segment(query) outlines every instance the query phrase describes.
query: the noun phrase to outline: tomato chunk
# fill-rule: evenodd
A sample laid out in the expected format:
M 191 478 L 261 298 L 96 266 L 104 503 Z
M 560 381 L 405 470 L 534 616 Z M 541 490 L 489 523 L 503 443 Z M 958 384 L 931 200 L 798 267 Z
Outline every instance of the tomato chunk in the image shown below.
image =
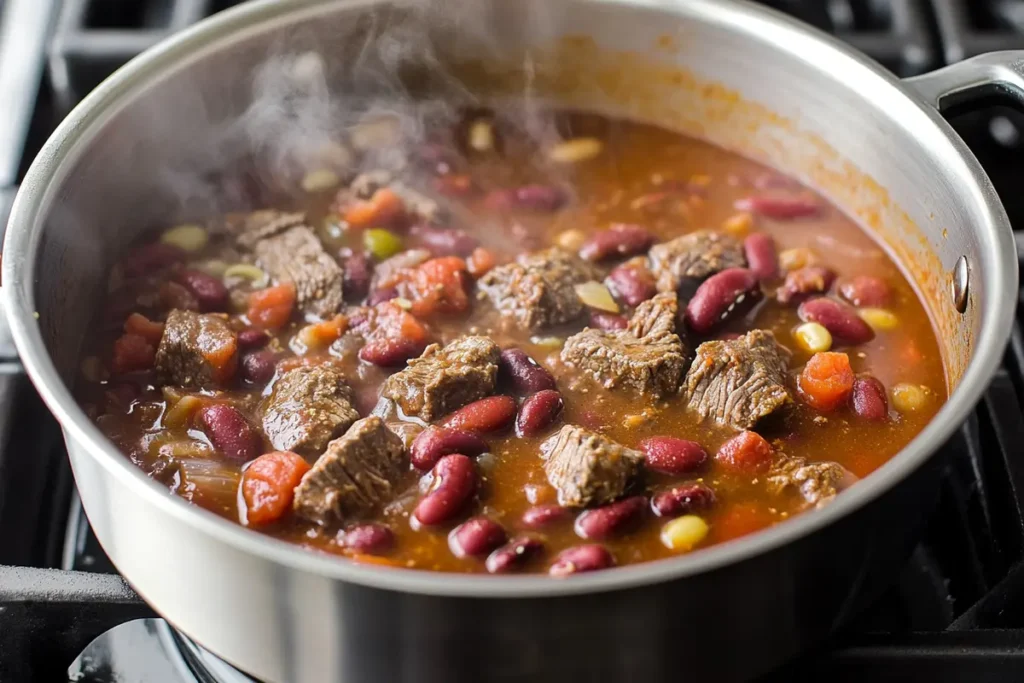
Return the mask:
M 744 431 L 725 442 L 720 448 L 715 457 L 717 461 L 732 469 L 744 472 L 757 473 L 766 471 L 770 466 L 773 456 L 774 448 L 762 437 L 753 431 Z
M 437 313 L 461 313 L 469 308 L 470 303 L 466 288 L 468 278 L 467 265 L 462 258 L 452 256 L 432 259 L 418 266 L 412 274 L 409 293 L 413 303 L 411 311 L 416 315 L 424 317 Z
M 301 330 L 298 336 L 307 349 L 322 348 L 328 346 L 344 334 L 348 327 L 348 319 L 344 316 L 339 314 L 332 319 L 308 325 Z
M 295 453 L 287 451 L 278 451 L 259 456 L 244 470 L 241 486 L 245 509 L 246 523 L 251 526 L 259 526 L 273 522 L 284 516 L 291 506 L 294 494 L 294 489 L 311 466 L 302 457 Z
M 249 301 L 248 317 L 253 326 L 274 330 L 284 327 L 290 320 L 296 299 L 296 292 L 293 283 L 284 283 L 280 285 L 259 290 L 250 294 Z
M 399 338 L 408 340 L 420 345 L 426 341 L 428 334 L 426 327 L 415 316 L 390 301 L 379 304 L 375 307 L 376 315 L 376 324 L 373 334 L 373 338 Z
M 405 215 L 405 206 L 400 197 L 392 190 L 388 188 L 379 188 L 368 200 L 358 200 L 343 208 L 343 217 L 346 223 L 355 228 L 367 228 L 391 224 L 397 221 Z
M 111 369 L 116 375 L 145 370 L 152 368 L 155 360 L 156 349 L 154 345 L 143 336 L 131 333 L 125 333 L 114 342 L 112 364 Z
M 829 412 L 846 402 L 852 391 L 855 377 L 848 357 L 845 353 L 831 352 L 820 352 L 813 355 L 806 364 L 797 381 L 799 393 L 808 405 L 821 412 Z
M 134 334 L 143 337 L 154 346 L 158 345 L 162 337 L 164 328 L 164 324 L 159 322 L 151 321 L 144 316 L 138 313 L 132 313 L 125 322 L 124 331 L 129 334 Z

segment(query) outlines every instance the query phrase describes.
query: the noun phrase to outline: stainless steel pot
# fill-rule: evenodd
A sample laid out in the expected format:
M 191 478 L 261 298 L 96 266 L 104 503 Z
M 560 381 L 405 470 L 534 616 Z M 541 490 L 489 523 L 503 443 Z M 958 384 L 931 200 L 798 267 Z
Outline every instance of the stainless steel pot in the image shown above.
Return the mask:
M 789 19 L 749 4 L 724 0 L 534 0 L 436 3 L 425 11 L 372 0 L 267 2 L 230 10 L 156 47 L 121 69 L 74 110 L 47 144 L 26 177 L 10 220 L 3 257 L 4 300 L 16 343 L 32 379 L 63 426 L 82 501 L 103 547 L 137 591 L 174 625 L 226 660 L 269 682 L 375 681 L 586 680 L 738 679 L 763 671 L 830 632 L 893 578 L 936 494 L 943 442 L 969 414 L 999 362 L 1013 319 L 1017 288 L 1016 254 L 1006 215 L 981 167 L 935 108 L 996 92 L 1022 99 L 1024 64 L 1020 54 L 990 55 L 903 83 L 846 46 Z M 953 394 L 934 421 L 893 460 L 824 509 L 750 537 L 679 558 L 558 581 L 539 576 L 487 577 L 383 570 L 316 555 L 248 531 L 167 495 L 115 449 L 77 406 L 69 387 L 102 290 L 107 267 L 147 226 L 166 222 L 194 195 L 177 171 L 219 159 L 225 126 L 250 102 L 253 70 L 270 55 L 298 48 L 320 50 L 337 69 L 339 82 L 362 83 L 354 60 L 376 55 L 384 66 L 395 49 L 417 60 L 420 43 L 430 46 L 431 68 L 485 96 L 528 96 L 651 121 L 705 137 L 809 181 L 872 229 L 907 267 L 936 318 Z M 398 39 L 388 31 L 398 25 L 417 27 Z

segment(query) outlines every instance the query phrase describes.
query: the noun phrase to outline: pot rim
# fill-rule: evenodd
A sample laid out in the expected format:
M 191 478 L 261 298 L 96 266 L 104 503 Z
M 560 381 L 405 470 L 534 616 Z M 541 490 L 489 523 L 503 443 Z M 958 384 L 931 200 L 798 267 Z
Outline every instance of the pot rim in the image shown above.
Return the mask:
M 335 556 L 326 556 L 259 534 L 170 495 L 127 459 L 85 415 L 60 377 L 43 342 L 35 314 L 34 259 L 44 231 L 35 226 L 50 208 L 55 189 L 106 119 L 143 92 L 143 85 L 234 40 L 241 40 L 276 19 L 289 21 L 314 14 L 327 3 L 320 0 L 257 0 L 220 13 L 164 41 L 128 62 L 88 95 L 57 128 L 30 167 L 12 209 L 4 246 L 2 295 L 12 335 L 24 365 L 44 401 L 63 427 L 64 434 L 147 502 L 196 530 L 236 549 L 310 574 L 382 589 L 445 596 L 512 598 L 556 596 L 617 590 L 679 579 L 720 569 L 793 542 L 826 527 L 874 500 L 923 465 L 964 421 L 980 397 L 1000 363 L 1014 320 L 1016 297 L 997 297 L 1009 282 L 1017 283 L 1017 264 L 1009 220 L 980 164 L 939 113 L 873 60 L 828 35 L 783 14 L 742 0 L 690 0 L 685 9 L 690 16 L 725 26 L 738 26 L 784 37 L 789 42 L 827 53 L 831 62 L 847 70 L 855 70 L 904 100 L 906 108 L 945 136 L 962 165 L 959 173 L 972 181 L 959 190 L 980 207 L 984 221 L 977 226 L 986 267 L 974 274 L 984 279 L 984 291 L 990 295 L 983 305 L 981 328 L 971 358 L 958 386 L 924 430 L 891 460 L 825 507 L 749 536 L 686 555 L 577 576 L 568 581 L 556 581 L 545 575 L 498 576 L 457 574 L 366 565 Z M 672 0 L 590 0 L 595 3 L 669 12 L 678 8 Z M 376 4 L 376 0 L 348 0 L 348 7 Z

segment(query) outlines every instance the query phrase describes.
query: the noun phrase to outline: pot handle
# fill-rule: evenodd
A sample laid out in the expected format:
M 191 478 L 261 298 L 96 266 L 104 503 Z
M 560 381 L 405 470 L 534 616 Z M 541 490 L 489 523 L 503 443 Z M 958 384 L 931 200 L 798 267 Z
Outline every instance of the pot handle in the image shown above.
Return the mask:
M 945 114 L 952 114 L 984 104 L 985 100 L 997 100 L 1024 110 L 1024 50 L 1013 50 L 988 53 L 915 77 L 904 79 L 904 83 L 914 90 L 930 104 Z

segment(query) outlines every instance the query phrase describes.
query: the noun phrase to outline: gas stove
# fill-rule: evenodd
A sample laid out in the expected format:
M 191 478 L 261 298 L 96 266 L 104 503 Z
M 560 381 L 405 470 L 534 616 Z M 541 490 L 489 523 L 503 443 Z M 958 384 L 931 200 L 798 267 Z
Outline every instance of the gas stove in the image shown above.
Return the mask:
M 823 646 L 766 678 L 769 682 L 827 677 L 834 681 L 1024 681 L 1024 461 L 1019 457 L 1024 438 L 1024 327 L 1017 324 L 1004 363 L 973 415 L 950 441 L 952 467 L 928 530 L 897 582 L 872 607 Z M 247 681 L 253 680 L 211 655 L 156 616 L 117 573 L 94 538 L 76 495 L 60 431 L 26 378 L 4 327 L 0 324 L 0 681 L 33 682 L 63 680 L 132 683 Z M 6 117 L 0 129 L 0 218 L 4 218 L 17 184 L 31 158 L 64 113 L 117 67 L 168 35 L 238 2 L 215 0 L 0 0 L 0 95 Z M 1024 0 L 763 0 L 768 4 L 840 37 L 901 76 L 910 76 L 986 51 L 1024 48 Z M 959 117 L 952 122 L 988 171 L 1015 226 L 1024 231 L 1024 164 L 1020 160 L 1024 115 L 996 106 Z

